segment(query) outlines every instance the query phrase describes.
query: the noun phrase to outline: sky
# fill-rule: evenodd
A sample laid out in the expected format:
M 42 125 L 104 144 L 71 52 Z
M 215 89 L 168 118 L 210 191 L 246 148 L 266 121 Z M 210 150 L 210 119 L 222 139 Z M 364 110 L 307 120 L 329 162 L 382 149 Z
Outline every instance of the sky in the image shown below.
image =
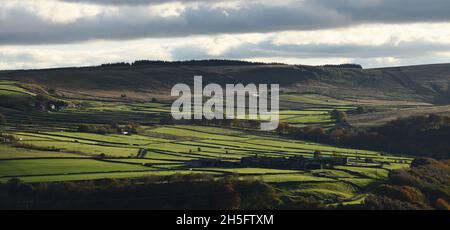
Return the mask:
M 450 63 L 450 0 L 248 0 L 244 1 L 204 0 L 165 1 L 161 0 L 0 0 L 0 70 L 11 69 L 24 69 L 98 65 L 103 63 L 128 62 L 140 60 L 236 59 L 240 60 L 312 65 L 356 63 L 368 68 L 437 63 Z

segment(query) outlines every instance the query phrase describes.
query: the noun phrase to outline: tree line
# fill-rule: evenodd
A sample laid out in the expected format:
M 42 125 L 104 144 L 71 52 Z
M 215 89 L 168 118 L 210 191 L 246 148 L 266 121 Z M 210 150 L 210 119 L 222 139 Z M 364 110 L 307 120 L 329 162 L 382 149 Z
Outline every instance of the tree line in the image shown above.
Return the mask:
M 333 68 L 350 69 L 363 69 L 363 67 L 359 64 L 353 64 L 349 63 L 351 64 L 343 64 L 332 65 L 330 64 L 320 66 L 322 67 L 329 68 Z
M 182 65 L 191 66 L 227 66 L 231 65 L 236 66 L 261 65 L 266 65 L 269 63 L 258 62 L 243 61 L 237 60 L 213 59 L 206 60 L 196 60 L 174 61 L 150 60 L 138 60 L 131 63 L 124 62 L 110 63 L 106 63 L 99 66 L 102 67 L 123 67 L 144 66 L 184 66 Z M 271 64 L 280 64 L 278 63 L 270 63 Z
M 96 124 L 82 124 L 78 125 L 77 130 L 78 132 L 91 133 L 104 135 L 109 134 L 137 134 L 142 131 L 141 130 L 140 124 L 135 122 L 127 122 L 123 124 L 120 124 L 115 122 L 111 122 L 111 124 L 98 125 Z

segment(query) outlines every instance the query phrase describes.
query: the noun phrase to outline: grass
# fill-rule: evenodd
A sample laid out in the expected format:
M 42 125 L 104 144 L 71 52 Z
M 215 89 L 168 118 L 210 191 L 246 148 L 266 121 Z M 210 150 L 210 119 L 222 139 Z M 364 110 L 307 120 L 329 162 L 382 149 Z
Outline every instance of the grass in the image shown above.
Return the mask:
M 369 186 L 378 180 L 385 178 L 390 170 L 408 167 L 408 164 L 393 163 L 400 160 L 412 160 L 408 158 L 386 155 L 377 152 L 345 148 L 304 141 L 287 139 L 272 134 L 266 135 L 244 129 L 187 125 L 154 125 L 160 115 L 170 112 L 170 105 L 159 103 L 139 103 L 88 101 L 85 107 L 50 113 L 24 113 L 16 110 L 1 108 L 0 112 L 6 114 L 11 134 L 21 139 L 20 143 L 29 144 L 33 147 L 55 147 L 61 151 L 45 151 L 18 148 L 8 145 L 0 145 L 0 174 L 0 181 L 3 182 L 12 177 L 18 177 L 26 182 L 66 181 L 111 178 L 131 178 L 149 175 L 171 175 L 177 173 L 205 173 L 222 176 L 232 173 L 244 177 L 253 177 L 273 184 L 293 196 L 315 196 L 328 203 L 340 201 L 349 201 L 359 193 L 358 189 Z M 347 166 L 330 169 L 306 171 L 262 168 L 197 168 L 187 169 L 185 163 L 190 160 L 206 158 L 223 158 L 234 160 L 257 153 L 261 156 L 273 157 L 303 155 L 310 157 L 314 151 L 321 151 L 323 155 L 337 155 L 366 157 L 381 161 L 392 162 L 379 169 L 371 167 L 355 167 Z M 314 95 L 289 95 L 288 99 L 310 104 L 315 103 L 321 107 L 299 110 L 289 109 L 280 111 L 281 121 L 297 125 L 317 124 L 324 126 L 334 125 L 328 112 L 336 108 L 343 110 L 352 109 L 345 101 Z M 107 124 L 113 121 L 133 121 L 141 123 L 142 131 L 140 135 L 98 134 L 75 132 L 78 124 L 88 122 L 92 124 Z M 100 154 L 118 158 L 101 161 L 88 158 Z M 128 158 L 136 156 L 140 148 L 148 148 L 144 159 Z M 0 92 L 5 88 L 18 86 L 0 82 Z M 29 115 L 34 121 L 30 124 L 24 124 Z M 66 157 L 79 157 L 84 159 L 61 159 Z M 143 163 L 151 163 L 152 167 L 144 167 Z M 12 158 L 28 158 L 20 160 L 7 160 Z M 49 159 L 31 159 L 44 157 Z
M 160 138 L 150 137 L 139 135 L 124 135 L 114 134 L 104 135 L 88 133 L 72 132 L 49 132 L 45 134 L 54 135 L 73 138 L 80 140 L 88 140 L 98 142 L 103 142 L 115 144 L 136 145 L 144 146 L 150 144 L 171 141 L 164 139 Z
M 238 135 L 243 136 L 247 135 L 246 133 L 238 130 L 230 129 L 219 127 L 198 126 L 191 125 L 178 125 L 174 127 L 181 129 L 188 130 L 212 134 L 225 135 L 229 136 L 232 135 Z
M 347 172 L 339 170 L 331 169 L 326 169 L 322 170 L 315 170 L 311 171 L 312 174 L 316 176 L 332 178 L 340 178 L 338 179 L 345 178 L 354 178 L 355 176 Z
M 284 94 L 280 95 L 280 100 L 283 101 L 299 102 L 308 104 L 321 105 L 330 105 L 335 106 L 348 105 L 349 103 L 345 101 L 325 96 L 318 94 L 298 94 L 286 93 L 288 94 Z
M 293 114 L 285 115 L 281 114 L 283 115 L 280 115 L 280 121 L 282 122 L 296 124 L 315 124 L 326 123 L 330 123 L 334 122 L 329 114 L 322 114 L 302 115 L 297 115 Z
M 45 132 L 37 133 L 19 132 L 13 133 L 18 137 L 22 138 L 21 142 L 39 147 L 51 147 L 60 148 L 62 152 L 51 152 L 28 150 L 19 150 L 12 147 L 6 148 L 0 154 L 1 158 L 22 157 L 33 157 L 37 156 L 50 157 L 77 156 L 69 153 L 83 153 L 92 156 L 102 154 L 108 156 L 123 157 L 136 156 L 139 149 L 144 147 L 150 149 L 144 159 L 114 159 L 118 162 L 140 164 L 144 163 L 161 164 L 159 168 L 171 169 L 183 166 L 183 162 L 194 159 L 205 158 L 219 158 L 238 159 L 245 156 L 252 156 L 256 152 L 262 155 L 271 156 L 284 156 L 303 155 L 310 156 L 312 152 L 319 150 L 325 154 L 334 154 L 352 156 L 361 156 L 377 158 L 381 157 L 386 160 L 387 156 L 381 156 L 376 152 L 341 148 L 314 143 L 284 139 L 275 137 L 264 137 L 246 133 L 242 131 L 232 129 L 213 127 L 178 125 L 180 126 L 159 126 L 150 132 L 166 134 L 173 136 L 190 137 L 195 136 L 197 140 L 181 140 L 142 135 L 125 136 L 121 135 L 104 135 L 74 132 Z M 385 169 L 376 169 L 365 167 L 345 167 L 332 170 L 316 170 L 307 175 L 273 175 L 265 179 L 275 181 L 274 177 L 284 181 L 291 179 L 295 181 L 313 178 L 321 180 L 326 179 L 371 178 L 381 178 L 387 176 L 387 169 L 407 167 L 407 164 L 393 164 L 385 165 Z M 253 174 L 290 174 L 295 172 L 288 170 L 262 169 L 220 169 L 214 168 L 210 171 L 232 172 L 244 175 Z
M 406 164 L 392 163 L 391 164 L 385 165 L 384 164 L 383 168 L 391 170 L 400 169 L 407 168 L 410 166 Z
M 205 139 L 224 140 L 244 140 L 247 138 L 243 137 L 235 136 L 223 134 L 218 134 L 208 133 L 200 131 L 185 129 L 182 127 L 175 126 L 173 127 L 159 127 L 152 130 L 151 131 L 155 133 L 163 134 L 167 134 L 182 137 L 186 137 L 198 139 Z
M 369 178 L 340 178 L 341 181 L 345 181 L 350 183 L 361 188 L 366 187 L 370 185 L 376 181 L 375 179 Z
M 343 170 L 350 172 L 353 172 L 359 174 L 364 177 L 368 178 L 377 179 L 386 178 L 388 175 L 388 170 L 381 168 L 372 168 L 362 167 L 342 166 L 338 166 L 335 168 Z
M 316 182 L 329 181 L 333 181 L 333 179 L 318 177 L 305 173 L 296 173 L 294 174 L 282 174 L 266 175 L 262 175 L 258 177 L 262 179 L 263 181 L 271 183 L 292 182 Z
M 36 140 L 28 141 L 26 140 L 21 143 L 27 144 L 38 147 L 45 148 L 54 148 L 61 149 L 61 151 L 79 153 L 90 155 L 97 155 L 104 154 L 107 156 L 125 157 L 132 156 L 136 156 L 138 152 L 138 148 L 109 146 L 101 146 L 101 145 L 76 142 L 64 141 L 52 141 L 54 140 L 46 141 Z
M 45 182 L 62 181 L 71 181 L 90 180 L 122 178 L 136 178 L 140 177 L 153 175 L 158 176 L 164 176 L 176 174 L 189 174 L 196 173 L 191 171 L 185 170 L 171 170 L 169 171 L 152 171 L 130 172 L 114 172 L 102 173 L 88 174 L 66 175 L 62 175 L 40 176 L 26 176 L 20 177 L 20 181 L 21 180 L 27 183 Z M 5 182 L 10 178 L 0 178 L 0 182 Z M 213 172 L 209 174 L 214 174 Z
M 319 201 L 324 204 L 335 205 L 337 200 L 339 203 L 346 202 L 353 201 L 360 197 L 360 189 L 357 187 L 344 181 L 312 181 L 310 182 L 300 182 L 278 183 L 277 186 L 283 193 L 289 197 L 293 198 L 297 197 L 308 198 L 313 198 Z
M 16 83 L 10 82 L 0 81 L 0 95 L 22 95 L 35 96 L 35 94 L 28 91 L 23 88 L 22 88 L 18 86 L 14 84 Z
M 18 148 L 8 145 L 0 144 L 0 159 L 22 158 L 30 158 L 51 157 L 83 157 L 77 155 L 59 152 L 49 151 L 43 151 Z
M 61 174 L 86 173 L 92 173 L 116 171 L 136 171 L 149 170 L 149 168 L 144 166 L 116 163 L 112 163 L 89 159 L 39 159 L 31 160 L 25 159 L 27 160 L 16 160 L 0 161 L 0 177 L 16 177 L 32 175 Z
M 184 155 L 180 154 L 166 153 L 167 154 L 162 153 L 158 153 L 150 151 L 146 154 L 145 159 L 159 160 L 167 160 L 186 161 L 194 159 L 196 159 L 195 157 L 191 157 Z
M 174 162 L 174 161 L 163 160 L 155 159 L 147 159 L 143 158 L 145 159 L 114 159 L 109 161 L 122 162 L 128 163 L 141 164 L 147 163 L 154 164 L 170 164 Z M 182 162 L 181 160 L 180 162 Z
M 286 170 L 276 169 L 258 168 L 199 168 L 202 170 L 220 171 L 223 172 L 234 173 L 243 175 L 250 174 L 262 174 L 260 175 L 267 174 L 284 174 L 301 173 L 301 171 L 295 170 Z

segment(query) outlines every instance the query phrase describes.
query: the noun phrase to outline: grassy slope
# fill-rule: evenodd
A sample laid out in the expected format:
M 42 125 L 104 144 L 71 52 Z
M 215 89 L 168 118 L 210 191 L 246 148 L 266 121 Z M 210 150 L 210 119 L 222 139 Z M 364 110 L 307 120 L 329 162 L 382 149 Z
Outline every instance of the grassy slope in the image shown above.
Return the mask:
M 155 94 L 167 96 L 170 88 L 177 83 L 187 83 L 192 84 L 192 77 L 196 74 L 202 73 L 205 82 L 215 82 L 220 84 L 231 83 L 278 83 L 285 91 L 320 94 L 333 98 L 324 103 L 341 103 L 338 99 L 356 100 L 365 99 L 376 99 L 424 102 L 448 102 L 448 87 L 450 79 L 450 64 L 364 70 L 354 69 L 347 69 L 325 68 L 306 66 L 274 65 L 232 66 L 181 66 L 177 67 L 159 66 L 148 67 L 144 66 L 131 68 L 127 67 L 78 68 L 20 71 L 6 71 L 0 72 L 0 79 L 17 80 L 29 83 L 39 84 L 48 89 L 52 88 L 59 89 L 59 93 L 66 96 L 118 98 L 123 93 L 130 97 L 149 99 Z M 302 100 L 317 103 L 316 98 L 310 98 L 303 96 Z

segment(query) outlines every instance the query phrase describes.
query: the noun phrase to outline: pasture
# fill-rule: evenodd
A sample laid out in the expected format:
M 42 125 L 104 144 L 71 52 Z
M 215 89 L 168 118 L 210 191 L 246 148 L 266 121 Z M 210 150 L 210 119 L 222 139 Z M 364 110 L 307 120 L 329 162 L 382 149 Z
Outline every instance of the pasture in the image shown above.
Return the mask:
M 218 177 L 233 175 L 259 179 L 272 184 L 289 196 L 310 196 L 319 197 L 325 204 L 360 201 L 366 187 L 385 178 L 390 170 L 407 167 L 413 158 L 371 151 L 338 147 L 306 141 L 289 139 L 272 133 L 265 133 L 247 128 L 193 125 L 189 124 L 160 124 L 159 119 L 170 114 L 170 103 L 158 102 L 139 103 L 115 100 L 110 101 L 90 100 L 72 100 L 73 105 L 63 110 L 48 112 L 24 111 L 12 108 L 0 107 L 0 112 L 5 115 L 6 124 L 1 126 L 2 133 L 14 136 L 16 143 L 0 143 L 0 182 L 4 183 L 12 178 L 19 178 L 28 183 L 59 181 L 92 180 L 110 178 L 137 178 L 149 175 L 162 175 L 205 173 Z M 349 158 L 349 165 L 336 167 L 332 169 L 303 170 L 245 167 L 219 167 L 191 166 L 190 162 L 204 159 L 237 162 L 243 157 L 255 156 L 272 157 L 282 157 L 303 156 L 310 159 L 317 150 L 324 156 L 340 156 Z M 317 95 L 291 95 L 283 95 L 281 99 L 316 106 L 308 109 L 293 109 L 285 108 L 280 111 L 280 121 L 297 126 L 315 125 L 325 127 L 333 126 L 335 122 L 331 117 L 329 112 L 334 109 L 346 111 L 356 107 L 350 102 Z M 88 133 L 77 130 L 78 125 L 107 125 L 113 122 L 134 122 L 140 124 L 139 134 L 103 133 Z M 34 94 L 11 82 L 0 82 L 0 94 L 21 94 L 31 96 Z M 373 165 L 360 163 L 361 157 L 378 163 Z M 145 148 L 145 154 L 139 153 Z

